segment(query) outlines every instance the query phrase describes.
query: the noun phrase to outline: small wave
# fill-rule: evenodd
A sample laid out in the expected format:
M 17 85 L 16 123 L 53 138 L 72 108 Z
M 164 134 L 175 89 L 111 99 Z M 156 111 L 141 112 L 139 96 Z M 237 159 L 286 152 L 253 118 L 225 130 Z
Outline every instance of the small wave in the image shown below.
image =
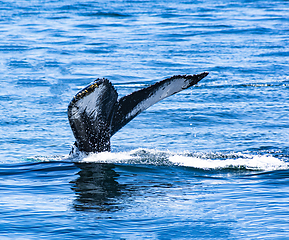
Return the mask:
M 232 154 L 214 153 L 210 154 L 200 153 L 193 154 L 189 153 L 175 153 L 168 151 L 162 151 L 143 149 L 139 149 L 128 152 L 107 152 L 78 156 L 78 158 L 72 161 L 92 163 L 90 162 L 102 163 L 125 164 L 140 164 L 151 165 L 174 166 L 181 166 L 207 170 L 219 169 L 236 169 L 259 170 L 264 170 L 269 171 L 274 170 L 289 169 L 289 164 L 275 157 L 268 155 L 257 155 L 238 153 Z
M 61 155 L 57 155 L 53 156 L 37 156 L 30 158 L 26 158 L 25 161 L 38 162 L 48 162 L 61 161 L 70 160 L 72 159 L 70 155 L 65 155 L 59 156 Z

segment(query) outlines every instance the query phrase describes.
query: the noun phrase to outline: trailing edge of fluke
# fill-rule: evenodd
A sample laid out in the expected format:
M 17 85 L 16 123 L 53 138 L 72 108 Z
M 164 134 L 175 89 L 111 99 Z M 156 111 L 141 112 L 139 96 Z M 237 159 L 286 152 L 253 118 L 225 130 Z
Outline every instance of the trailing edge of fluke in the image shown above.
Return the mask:
M 134 92 L 119 99 L 116 91 L 110 81 L 104 78 L 95 80 L 76 94 L 69 104 L 68 109 L 68 117 L 70 125 L 76 140 L 74 147 L 74 151 L 76 150 L 87 153 L 92 152 L 99 152 L 110 151 L 110 138 L 119 130 L 144 110 L 163 99 L 190 87 L 196 84 L 202 79 L 208 75 L 208 71 L 203 73 L 194 75 L 177 75 L 158 82 L 150 86 Z

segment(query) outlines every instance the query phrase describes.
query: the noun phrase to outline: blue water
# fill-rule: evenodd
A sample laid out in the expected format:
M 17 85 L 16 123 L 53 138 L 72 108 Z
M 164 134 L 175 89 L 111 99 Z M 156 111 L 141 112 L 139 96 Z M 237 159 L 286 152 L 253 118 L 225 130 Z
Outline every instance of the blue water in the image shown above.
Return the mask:
M 286 239 L 289 235 L 289 135 L 288 131 L 289 125 L 289 5 L 289 1 L 228 1 L 224 0 L 194 1 L 97 1 L 56 0 L 11 1 L 0 1 L 0 178 L 0 239 Z M 67 118 L 67 107 L 74 94 L 95 79 L 105 77 L 111 80 L 121 96 L 176 74 L 196 74 L 204 71 L 211 73 L 197 85 L 162 101 L 144 112 L 117 133 L 112 139 L 112 152 L 72 158 L 68 154 L 74 141 Z

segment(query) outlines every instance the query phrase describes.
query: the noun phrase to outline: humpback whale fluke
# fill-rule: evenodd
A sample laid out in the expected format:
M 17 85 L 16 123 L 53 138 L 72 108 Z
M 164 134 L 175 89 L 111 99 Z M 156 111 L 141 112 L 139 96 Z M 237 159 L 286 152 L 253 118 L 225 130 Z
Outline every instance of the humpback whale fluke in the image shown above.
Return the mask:
M 208 71 L 203 73 L 194 75 L 177 75 L 154 84 L 148 87 L 134 92 L 117 100 L 118 95 L 112 84 L 106 79 L 98 79 L 91 83 L 86 87 L 77 93 L 71 101 L 68 107 L 68 116 L 71 128 L 76 140 L 75 145 L 79 151 L 86 152 L 97 152 L 110 151 L 110 137 L 113 135 L 135 117 L 140 113 L 159 101 L 174 94 L 190 87 L 196 84 L 202 79 L 208 75 Z

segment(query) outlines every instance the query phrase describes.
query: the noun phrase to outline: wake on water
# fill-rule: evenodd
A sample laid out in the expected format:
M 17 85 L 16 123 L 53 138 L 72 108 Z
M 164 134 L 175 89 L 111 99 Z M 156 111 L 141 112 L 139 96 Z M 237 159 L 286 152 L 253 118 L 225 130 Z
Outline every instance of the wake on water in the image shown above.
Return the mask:
M 222 153 L 190 153 L 186 152 L 180 153 L 176 153 L 169 151 L 161 151 L 142 148 L 126 152 L 112 152 L 90 153 L 89 155 L 81 154 L 75 157 L 69 155 L 65 156 L 43 157 L 38 156 L 33 159 L 36 161 L 53 161 L 66 160 L 78 163 L 101 163 L 133 165 L 139 164 L 144 165 L 169 166 L 178 166 L 187 167 L 205 170 L 239 169 L 245 170 L 268 171 L 289 169 L 289 163 L 283 160 L 268 154 L 266 155 L 256 155 L 248 153 L 230 153 L 226 154 Z

